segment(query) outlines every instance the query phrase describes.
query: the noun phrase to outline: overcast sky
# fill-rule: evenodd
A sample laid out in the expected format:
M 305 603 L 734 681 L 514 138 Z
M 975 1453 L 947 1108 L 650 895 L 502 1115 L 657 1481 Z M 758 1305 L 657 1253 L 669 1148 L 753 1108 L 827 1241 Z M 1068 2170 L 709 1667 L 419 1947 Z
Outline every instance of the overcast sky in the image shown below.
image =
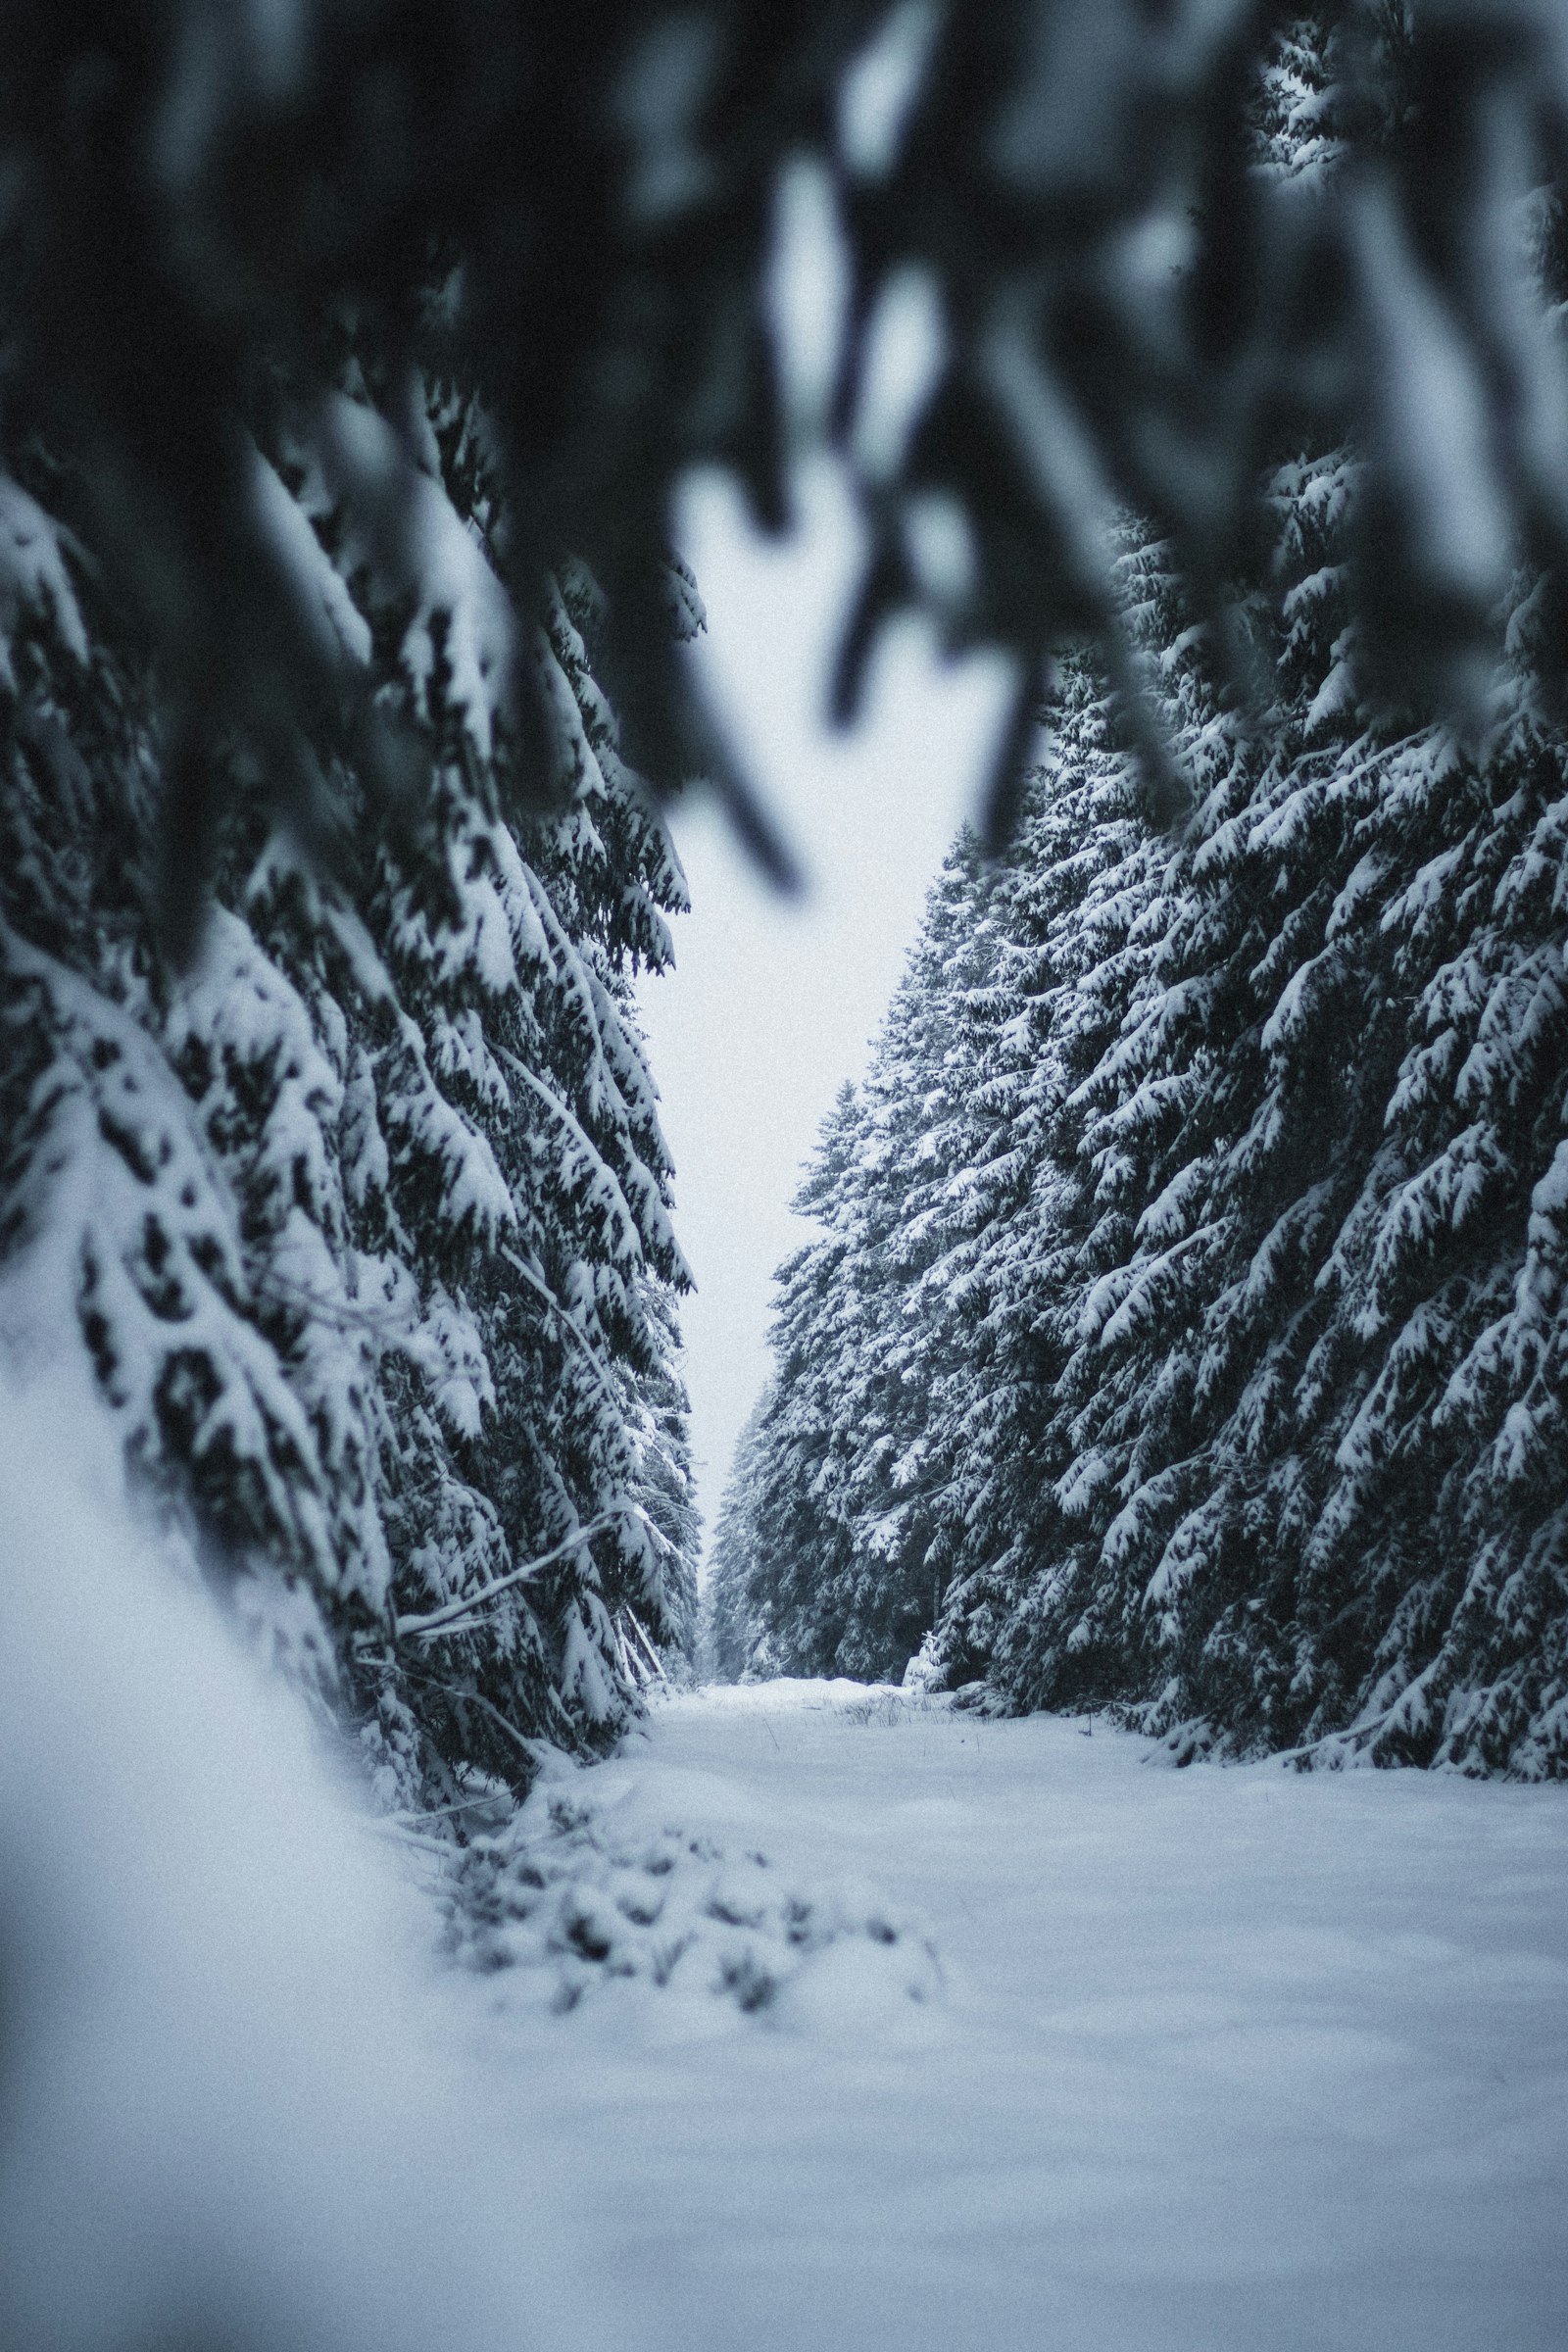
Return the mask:
M 690 886 L 694 911 L 675 923 L 677 971 L 641 991 L 654 1067 L 676 1169 L 677 1228 L 700 1286 L 682 1309 L 701 1499 L 710 1534 L 735 1439 L 764 1376 L 771 1271 L 805 1232 L 788 1207 L 820 1122 L 845 1078 L 858 1076 L 916 929 L 923 898 L 963 814 L 969 813 L 1000 724 L 1007 675 L 995 658 L 944 666 L 914 623 L 880 657 L 864 720 L 847 739 L 821 725 L 826 651 L 851 590 L 858 528 L 826 460 L 802 479 L 800 530 L 782 549 L 756 539 L 728 486 L 715 479 L 694 485 L 682 520 L 682 549 L 695 569 L 710 620 L 698 656 L 714 701 L 728 713 L 750 768 L 784 823 L 810 876 L 805 901 L 780 901 L 748 868 L 713 808 L 701 803 L 675 824 Z

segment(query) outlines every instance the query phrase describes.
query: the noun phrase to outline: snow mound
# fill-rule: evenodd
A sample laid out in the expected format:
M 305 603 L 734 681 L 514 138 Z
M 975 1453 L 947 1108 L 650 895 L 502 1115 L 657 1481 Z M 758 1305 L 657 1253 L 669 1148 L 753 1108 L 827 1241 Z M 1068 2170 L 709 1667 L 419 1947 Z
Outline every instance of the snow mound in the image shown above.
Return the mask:
M 519 1972 L 514 1990 L 562 2012 L 616 1984 L 669 1988 L 689 1999 L 730 2001 L 740 2012 L 791 2030 L 863 2036 L 943 1996 L 944 1976 L 934 1948 L 917 1923 L 893 1911 L 871 1888 L 846 1885 L 808 1893 L 783 1883 L 760 1851 L 730 1853 L 709 1837 L 672 1827 L 651 1834 L 614 1822 L 606 1808 L 557 1782 L 542 1784 L 498 1834 L 473 1839 L 457 1860 L 450 1879 L 448 1947 L 459 1962 L 482 1973 Z
M 4 2352 L 105 2352 L 128 2346 L 288 2346 L 288 2352 L 576 2351 L 626 2338 L 629 2307 L 603 2298 L 586 2240 L 552 2186 L 556 2155 L 452 2049 L 429 2001 L 428 1914 L 347 1790 L 323 1770 L 317 1726 L 297 1692 L 243 1654 L 189 1560 L 125 1506 L 116 1434 L 69 1358 L 24 1400 L 0 1380 L 0 2313 Z

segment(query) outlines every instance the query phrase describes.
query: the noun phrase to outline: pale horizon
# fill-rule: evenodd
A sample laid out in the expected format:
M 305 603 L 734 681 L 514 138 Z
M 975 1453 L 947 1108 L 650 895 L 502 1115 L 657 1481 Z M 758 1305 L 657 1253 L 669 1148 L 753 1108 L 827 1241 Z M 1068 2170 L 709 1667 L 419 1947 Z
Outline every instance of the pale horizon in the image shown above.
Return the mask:
M 735 1441 L 765 1377 L 772 1271 L 808 1230 L 789 1207 L 823 1119 L 844 1081 L 858 1078 L 915 936 L 925 896 L 981 785 L 1003 716 L 1009 671 L 997 656 L 944 662 L 925 626 L 909 621 L 877 660 L 862 719 L 843 736 L 824 721 L 826 668 L 853 584 L 861 528 L 832 463 L 822 460 L 801 474 L 795 534 L 771 544 L 751 529 L 734 487 L 713 476 L 692 484 L 681 516 L 681 544 L 708 611 L 708 631 L 693 650 L 706 687 L 805 869 L 806 890 L 784 898 L 751 868 L 712 799 L 699 794 L 675 812 L 672 830 L 689 881 L 693 911 L 674 922 L 676 969 L 642 986 L 640 1004 L 674 1166 L 676 1230 L 699 1286 L 680 1305 L 697 1484 L 707 1550 Z

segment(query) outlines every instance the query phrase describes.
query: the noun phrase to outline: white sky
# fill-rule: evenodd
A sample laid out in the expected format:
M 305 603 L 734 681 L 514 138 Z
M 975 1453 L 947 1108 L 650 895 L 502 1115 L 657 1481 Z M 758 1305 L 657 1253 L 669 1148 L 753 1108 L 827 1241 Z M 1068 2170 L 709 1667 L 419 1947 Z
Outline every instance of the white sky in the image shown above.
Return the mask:
M 710 1534 L 736 1437 L 765 1375 L 772 1269 L 806 1233 L 787 1206 L 823 1117 L 845 1078 L 858 1076 L 914 936 L 923 899 L 963 814 L 970 813 L 1003 715 L 1008 674 L 999 657 L 943 665 L 922 627 L 911 621 L 879 656 L 863 719 L 848 738 L 821 723 L 827 662 L 853 585 L 859 525 L 826 459 L 800 476 L 799 529 L 782 547 L 757 538 L 730 485 L 714 476 L 690 487 L 680 536 L 708 610 L 709 631 L 695 652 L 712 699 L 809 873 L 805 901 L 781 901 L 748 867 L 714 808 L 703 802 L 678 816 L 674 832 L 690 884 L 694 912 L 675 923 L 677 970 L 640 993 L 676 1172 L 677 1230 L 700 1286 L 682 1309 L 701 1501 Z

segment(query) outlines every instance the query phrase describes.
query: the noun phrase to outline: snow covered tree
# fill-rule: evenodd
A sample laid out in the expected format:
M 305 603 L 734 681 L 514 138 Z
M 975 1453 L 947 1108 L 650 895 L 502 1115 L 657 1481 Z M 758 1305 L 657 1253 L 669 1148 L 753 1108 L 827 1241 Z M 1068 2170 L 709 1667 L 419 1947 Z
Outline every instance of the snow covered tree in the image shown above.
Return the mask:
M 767 1637 L 764 1602 L 753 1597 L 751 1587 L 757 1556 L 758 1449 L 760 1430 L 771 1400 L 770 1385 L 761 1393 L 741 1433 L 715 1523 L 702 1608 L 701 1665 L 707 1679 L 722 1683 L 768 1679 L 778 1671 Z
M 776 1370 L 770 1397 L 738 1477 L 752 1486 L 751 1591 L 763 1607 L 771 1651 L 788 1671 L 896 1678 L 919 1645 L 941 1604 L 953 1552 L 945 1455 L 953 1419 L 945 1373 L 961 1352 L 956 1336 L 975 1309 L 964 1257 L 1008 1171 L 982 1163 L 965 1023 L 989 977 L 997 944 L 987 906 L 996 883 L 971 833 L 964 833 L 931 892 L 919 940 L 861 1086 L 842 1093 L 796 1206 L 823 1230 L 781 1270 L 775 1335 Z
M 344 658 L 374 676 L 383 726 L 429 744 L 433 784 L 393 838 L 373 824 L 352 764 L 332 787 L 345 825 L 324 842 L 278 820 L 237 742 L 216 906 L 189 969 L 171 971 L 151 922 L 163 808 L 174 788 L 133 643 L 39 500 L 7 484 L 6 1031 L 8 1318 L 19 1346 L 78 1329 L 140 1479 L 267 1635 L 363 1726 L 387 1788 L 416 1799 L 466 1768 L 525 1780 L 537 1736 L 599 1746 L 615 1734 L 657 1649 L 690 1646 L 695 1536 L 671 1293 L 687 1279 L 668 1221 L 668 1166 L 629 997 L 633 970 L 668 960 L 662 911 L 684 901 L 665 831 L 628 769 L 586 646 L 600 618 L 593 582 L 570 565 L 524 653 L 489 546 L 506 527 L 474 403 L 435 380 L 417 408 L 418 533 L 377 534 L 368 489 L 404 447 L 361 380 L 302 432 L 285 410 L 252 474 L 269 531 Z M 522 657 L 551 704 L 557 763 L 548 794 L 520 773 L 514 679 Z M 672 580 L 671 612 L 692 610 L 689 586 Z
M 808 1190 L 831 1239 L 783 1270 L 781 1333 L 829 1325 L 874 1265 L 890 1275 L 870 1353 L 879 1362 L 907 1311 L 906 1374 L 926 1412 L 921 1458 L 938 1466 L 931 1515 L 953 1533 L 948 1596 L 920 1672 L 957 1684 L 982 1676 L 1001 1704 L 1112 1706 L 1188 1754 L 1206 1744 L 1562 1773 L 1568 1614 L 1556 1449 L 1562 1413 L 1556 1232 L 1568 1046 L 1561 993 L 1563 735 L 1529 659 L 1541 596 L 1527 575 L 1515 589 L 1514 657 L 1478 757 L 1449 731 L 1369 704 L 1342 596 L 1344 533 L 1353 520 L 1356 468 L 1340 457 L 1276 474 L 1290 566 L 1275 621 L 1261 602 L 1240 614 L 1274 681 L 1263 716 L 1228 696 L 1156 542 L 1133 532 L 1120 559 L 1130 628 L 1197 792 L 1196 817 L 1176 842 L 1139 817 L 1137 760 L 1116 697 L 1089 664 L 1070 665 L 1013 852 L 989 891 L 990 986 L 952 988 L 940 959 L 924 964 L 928 1027 L 960 1023 L 967 1079 L 962 1175 L 986 1207 L 933 1261 L 967 1314 L 946 1312 L 917 1254 L 931 1237 L 902 1162 L 900 1238 L 866 1237 L 864 1151 L 825 1146 Z M 819 1620 L 869 1587 L 898 1606 L 898 1562 L 876 1546 L 876 1521 L 839 1509 L 824 1544 L 805 1513 L 779 1515 L 777 1590 Z M 801 1486 L 812 1502 L 877 1486 L 886 1445 L 863 1395 L 830 1423 L 803 1349 L 779 1357 L 819 1447 Z
M 1507 666 L 1476 673 L 1468 737 L 1389 686 L 1388 626 L 1367 621 L 1365 565 L 1388 559 L 1380 467 L 1340 450 L 1271 466 L 1266 564 L 1240 564 L 1219 602 L 1198 598 L 1158 532 L 1128 524 L 1106 540 L 1126 663 L 1066 662 L 1047 766 L 1025 792 L 1016 850 L 992 888 L 993 982 L 965 999 L 929 965 L 927 1023 L 958 1022 L 965 1040 L 968 1128 L 956 1156 L 987 1209 L 923 1270 L 931 1227 L 895 1187 L 872 1238 L 861 1154 L 823 1152 L 811 1181 L 831 1244 L 784 1271 L 785 1318 L 839 1331 L 811 1284 L 876 1296 L 879 1348 L 909 1309 L 906 1378 L 922 1401 L 932 1521 L 951 1531 L 946 1601 L 919 1672 L 957 1683 L 983 1676 L 997 1704 L 1110 1704 L 1188 1754 L 1206 1744 L 1563 1772 L 1565 1589 L 1557 1500 L 1558 1154 L 1567 1076 L 1558 998 L 1561 723 L 1549 692 L 1555 587 L 1529 562 L 1506 594 Z M 1346 153 L 1320 34 L 1282 40 L 1252 116 L 1259 171 L 1314 202 Z M 823 1530 L 783 1515 L 775 1588 L 819 1578 L 818 1612 L 897 1603 L 898 1566 L 878 1561 L 874 1522 L 834 1504 Z M 875 1486 L 888 1455 L 875 1409 L 830 1413 L 806 1356 L 800 1386 L 812 1507 Z M 1141 822 L 1150 721 L 1187 778 L 1193 814 L 1175 836 Z M 1395 12 L 1377 142 L 1397 149 L 1420 96 Z M 1561 279 L 1559 210 L 1542 197 L 1513 221 L 1549 295 Z
M 856 1090 L 846 1084 L 823 1126 L 818 1153 L 796 1206 L 825 1229 L 781 1267 L 773 1335 L 775 1372 L 759 1430 L 737 1471 L 755 1489 L 744 1507 L 747 1596 L 762 1602 L 770 1658 L 781 1673 L 830 1673 L 844 1620 L 841 1585 L 852 1564 L 851 1536 L 838 1488 L 855 1467 L 858 1442 L 843 1427 L 837 1410 L 839 1386 L 853 1377 L 868 1340 L 870 1309 L 854 1271 L 861 1208 L 860 1167 L 868 1121 Z

